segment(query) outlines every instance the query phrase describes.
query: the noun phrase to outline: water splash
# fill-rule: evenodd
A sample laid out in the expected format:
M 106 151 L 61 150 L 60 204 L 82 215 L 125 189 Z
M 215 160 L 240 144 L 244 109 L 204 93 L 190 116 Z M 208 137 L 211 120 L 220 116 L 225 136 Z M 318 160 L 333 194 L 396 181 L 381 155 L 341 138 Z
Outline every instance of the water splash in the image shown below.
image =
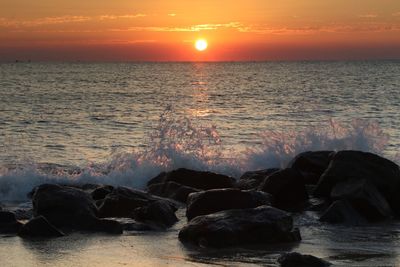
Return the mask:
M 319 150 L 341 150 L 352 149 L 373 152 L 382 155 L 389 139 L 376 122 L 361 120 L 355 120 L 348 124 L 341 123 L 331 120 L 325 124 L 309 127 L 302 131 L 265 131 L 259 134 L 260 144 L 250 147 L 243 151 L 237 151 L 224 147 L 223 142 L 218 134 L 217 127 L 212 125 L 208 127 L 197 125 L 189 118 L 176 116 L 172 108 L 167 108 L 160 116 L 157 126 L 153 132 L 149 134 L 143 149 L 119 153 L 113 153 L 108 161 L 101 163 L 91 163 L 83 168 L 76 168 L 56 165 L 36 164 L 32 163 L 10 168 L 3 166 L 0 170 L 0 200 L 23 200 L 33 187 L 42 183 L 98 183 L 130 186 L 138 188 L 143 188 L 148 180 L 162 171 L 166 171 L 181 167 L 199 170 L 207 170 L 226 174 L 237 177 L 244 171 L 274 167 L 283 167 L 297 154 L 304 151 Z

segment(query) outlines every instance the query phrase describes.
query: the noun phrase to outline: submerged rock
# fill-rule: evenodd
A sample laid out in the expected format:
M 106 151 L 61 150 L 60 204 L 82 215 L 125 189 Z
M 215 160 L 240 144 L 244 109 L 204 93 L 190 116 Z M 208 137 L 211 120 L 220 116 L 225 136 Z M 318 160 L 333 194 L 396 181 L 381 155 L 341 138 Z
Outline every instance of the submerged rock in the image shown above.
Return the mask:
M 231 209 L 238 209 L 253 208 L 264 205 L 272 205 L 272 196 L 267 193 L 259 191 L 242 191 L 238 189 L 228 188 L 230 189 L 216 189 L 194 193 L 190 194 L 188 199 L 186 215 L 189 221 L 194 218 L 194 217 Z
M 32 219 L 24 225 L 21 228 L 18 233 L 19 236 L 24 237 L 60 237 L 65 235 L 48 221 L 45 217 L 41 216 L 39 216 Z
M 274 206 L 286 210 L 295 210 L 299 208 L 303 207 L 304 202 L 308 200 L 308 195 L 303 178 L 300 172 L 290 168 L 288 168 L 283 170 L 275 172 L 266 178 L 260 186 L 258 190 L 269 193 L 274 197 Z
M 288 168 L 292 168 L 300 172 L 304 178 L 305 184 L 317 184 L 321 176 L 328 167 L 331 160 L 333 156 L 333 151 L 308 151 L 299 154 L 288 164 Z
M 7 211 L 0 211 L 0 233 L 3 234 L 16 234 L 19 230 L 22 225 L 22 223 L 18 222 L 16 218 L 14 213 Z
M 219 247 L 236 246 L 240 246 L 252 244 L 265 243 L 293 242 L 301 239 L 298 229 L 293 229 L 293 221 L 291 216 L 287 213 L 281 210 L 268 206 L 262 206 L 252 209 L 239 209 L 223 211 L 207 215 L 199 216 L 190 221 L 187 225 L 183 227 L 179 233 L 179 238 L 182 243 L 191 243 L 200 246 Z
M 50 223 L 59 228 L 65 228 L 89 231 L 100 231 L 112 233 L 122 233 L 122 227 L 116 222 L 101 220 L 97 217 L 97 208 L 93 200 L 89 194 L 79 189 L 66 186 L 62 186 L 53 184 L 44 184 L 35 188 L 32 198 L 33 208 L 35 216 L 44 216 Z
M 178 221 L 178 219 L 175 214 L 176 210 L 171 207 L 166 201 L 162 201 L 158 200 L 160 201 L 155 201 L 150 204 L 146 206 L 140 207 L 135 209 L 133 213 L 133 218 L 137 221 L 142 222 L 146 224 L 154 225 L 156 226 L 152 228 L 156 228 L 165 229 L 170 227 Z
M 367 220 L 355 209 L 353 207 L 347 200 L 337 200 L 331 204 L 325 212 L 320 216 L 320 221 L 331 223 L 338 223 L 350 225 L 363 225 L 367 223 Z
M 150 180 L 147 184 L 148 187 L 153 184 L 160 183 L 175 182 L 179 184 L 197 189 L 205 190 L 221 188 L 229 188 L 234 186 L 235 180 L 234 178 L 225 175 L 202 171 L 188 170 L 190 169 L 180 168 L 167 173 L 165 172 L 161 173 L 156 177 Z
M 329 266 L 332 264 L 324 260 L 311 255 L 303 255 L 299 253 L 295 252 L 291 252 L 293 253 L 286 253 L 280 256 L 277 260 L 281 267 L 324 267 Z

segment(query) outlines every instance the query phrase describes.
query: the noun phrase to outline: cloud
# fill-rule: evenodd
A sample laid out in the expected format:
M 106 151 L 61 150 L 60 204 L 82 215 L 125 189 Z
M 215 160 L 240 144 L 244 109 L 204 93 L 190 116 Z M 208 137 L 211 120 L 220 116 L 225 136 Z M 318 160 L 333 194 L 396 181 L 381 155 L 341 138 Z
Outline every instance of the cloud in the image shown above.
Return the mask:
M 35 27 L 50 25 L 60 24 L 77 23 L 100 20 L 101 21 L 105 20 L 128 19 L 134 19 L 144 17 L 146 16 L 146 14 L 142 14 L 137 14 L 113 15 L 87 16 L 75 16 L 69 15 L 54 17 L 47 17 L 29 20 L 20 20 L 14 19 L 0 18 L 0 27 L 12 28 Z
M 400 11 L 398 12 L 396 12 L 391 15 L 395 17 L 400 17 Z
M 216 30 L 226 28 L 224 29 L 231 28 L 238 29 L 244 26 L 240 23 L 238 22 L 229 22 L 231 23 L 209 24 L 200 24 L 188 26 L 180 27 L 157 26 L 149 26 L 131 27 L 123 29 L 113 29 L 110 31 L 140 31 L 161 32 L 196 32 L 210 30 Z
M 365 18 L 369 19 L 376 18 L 379 16 L 376 14 L 375 14 L 369 13 L 371 14 L 362 14 L 357 17 L 361 18 Z
M 169 16 L 174 17 L 178 14 L 172 13 L 166 14 Z

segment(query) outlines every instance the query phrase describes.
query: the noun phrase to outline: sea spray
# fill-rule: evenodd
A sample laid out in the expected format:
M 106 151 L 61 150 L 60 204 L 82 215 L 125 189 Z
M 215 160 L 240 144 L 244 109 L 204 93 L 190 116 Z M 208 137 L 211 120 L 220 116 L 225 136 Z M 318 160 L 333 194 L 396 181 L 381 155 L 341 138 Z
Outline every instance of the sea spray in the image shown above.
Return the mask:
M 195 124 L 190 118 L 176 116 L 171 108 L 167 108 L 160 116 L 157 126 L 144 142 L 145 148 L 111 154 L 109 159 L 101 163 L 91 163 L 81 168 L 61 166 L 52 164 L 37 164 L 33 163 L 9 167 L 3 166 L 0 170 L 0 201 L 21 201 L 26 199 L 26 195 L 34 186 L 44 183 L 54 183 L 73 184 L 94 183 L 129 186 L 143 189 L 147 181 L 162 171 L 166 171 L 182 167 L 199 170 L 207 170 L 238 177 L 245 171 L 274 167 L 284 167 L 297 154 L 304 151 L 319 150 L 343 150 L 350 149 L 367 151 L 383 155 L 388 141 L 388 135 L 384 133 L 376 122 L 358 120 L 345 124 L 332 120 L 324 124 L 307 128 L 301 131 L 265 131 L 259 134 L 259 145 L 254 145 L 243 150 L 235 150 L 225 147 L 218 133 L 216 125 L 207 127 Z

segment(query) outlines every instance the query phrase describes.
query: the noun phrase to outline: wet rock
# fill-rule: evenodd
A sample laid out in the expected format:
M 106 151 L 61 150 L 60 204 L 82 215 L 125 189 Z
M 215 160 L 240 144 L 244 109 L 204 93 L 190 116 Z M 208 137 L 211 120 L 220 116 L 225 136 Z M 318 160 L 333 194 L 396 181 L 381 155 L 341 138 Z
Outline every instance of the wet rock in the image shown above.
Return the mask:
M 269 168 L 271 169 L 267 169 L 255 171 L 249 171 L 244 173 L 239 179 L 236 184 L 236 187 L 240 189 L 245 190 L 256 189 L 265 179 L 268 176 L 275 172 L 279 171 L 281 169 L 275 168 Z
M 264 205 L 271 205 L 272 200 L 272 196 L 267 193 L 259 191 L 244 191 L 237 189 L 230 188 L 228 189 L 216 189 L 194 193 L 190 194 L 188 199 L 186 215 L 189 221 L 199 215 L 204 215 L 230 209 L 240 209 L 253 208 Z
M 396 203 L 392 199 L 398 194 L 397 192 L 400 187 L 400 170 L 398 165 L 391 161 L 371 153 L 358 151 L 340 151 L 335 153 L 328 168 L 322 175 L 314 191 L 314 195 L 318 197 L 329 197 L 333 187 L 338 183 L 350 180 L 364 179 L 373 184 L 389 203 L 394 211 L 400 211 L 393 208 L 396 207 Z
M 65 235 L 48 221 L 45 217 L 41 216 L 39 216 L 32 219 L 24 225 L 21 228 L 18 233 L 19 236 L 24 237 L 60 237 Z
M 295 210 L 303 207 L 304 203 L 308 200 L 308 194 L 304 182 L 302 175 L 298 171 L 288 168 L 280 171 L 275 172 L 266 178 L 260 186 L 258 190 L 271 194 L 274 198 L 274 206 L 286 210 Z
M 348 181 L 336 184 L 331 193 L 331 198 L 335 200 L 338 199 L 346 199 L 359 214 L 363 215 L 367 220 L 372 222 L 387 219 L 392 217 L 392 213 L 391 209 L 389 205 L 385 199 L 374 186 L 368 181 L 364 179 L 356 180 L 353 179 Z
M 98 187 L 91 192 L 91 195 L 94 200 L 99 200 L 103 199 L 109 194 L 113 191 L 114 187 L 110 185 L 104 185 L 106 186 L 102 186 Z
M 324 222 L 333 223 L 337 223 L 351 225 L 363 225 L 367 223 L 367 220 L 356 210 L 353 207 L 347 200 L 337 200 L 331 204 L 325 212 L 320 216 L 320 221 Z
M 44 184 L 35 188 L 32 198 L 33 208 L 35 216 L 43 216 L 52 224 L 58 228 L 64 228 L 89 231 L 99 231 L 113 233 L 122 233 L 122 229 L 119 225 L 119 231 L 115 231 L 118 226 L 118 222 L 113 222 L 101 220 L 97 217 L 97 208 L 93 200 L 89 194 L 79 189 L 70 187 L 51 184 Z
M 324 260 L 311 255 L 303 255 L 299 253 L 295 252 L 291 252 L 293 253 L 286 253 L 280 256 L 277 260 L 281 267 L 324 267 L 329 266 L 332 264 Z
M 189 194 L 195 192 L 199 192 L 200 190 L 187 186 L 182 185 L 175 182 L 166 182 L 168 183 L 163 183 L 151 184 L 148 188 L 148 192 L 155 195 L 172 199 L 178 201 L 182 203 L 186 203 L 187 202 L 187 198 Z
M 288 165 L 288 168 L 292 168 L 300 172 L 304 178 L 305 184 L 317 184 L 320 177 L 328 167 L 331 160 L 333 156 L 333 151 L 309 151 L 298 154 Z
M 21 223 L 17 221 L 15 216 L 14 213 L 7 211 L 0 211 L 0 233 L 3 234 L 13 234 L 17 233 L 22 225 Z
M 179 233 L 179 238 L 181 242 L 194 244 L 199 246 L 212 247 L 243 246 L 244 245 L 264 243 L 291 242 L 299 241 L 301 238 L 298 229 L 293 229 L 293 222 L 291 216 L 287 213 L 281 210 L 268 206 L 261 206 L 253 209 L 236 209 L 223 211 L 207 215 L 199 216 L 190 221 L 187 225 L 183 227 Z
M 142 222 L 148 224 L 155 225 L 158 226 L 153 228 L 165 229 L 170 227 L 178 221 L 178 219 L 175 214 L 175 210 L 165 201 L 157 200 L 146 206 L 136 208 L 133 213 L 133 218 L 137 221 Z
M 205 190 L 220 188 L 229 188 L 234 186 L 235 180 L 234 178 L 225 175 L 208 172 L 191 170 L 182 168 L 166 173 L 162 173 L 157 176 L 149 181 L 147 185 L 149 186 L 156 183 L 160 183 L 175 182 L 182 185 L 187 186 L 198 189 Z
M 99 207 L 99 217 L 132 217 L 134 210 L 137 208 L 146 206 L 157 200 L 161 200 L 161 198 L 152 195 L 142 191 L 129 188 L 125 187 L 116 187 L 111 193 L 106 196 L 102 202 Z M 166 200 L 171 206 L 171 207 L 176 209 L 175 205 L 171 202 Z

